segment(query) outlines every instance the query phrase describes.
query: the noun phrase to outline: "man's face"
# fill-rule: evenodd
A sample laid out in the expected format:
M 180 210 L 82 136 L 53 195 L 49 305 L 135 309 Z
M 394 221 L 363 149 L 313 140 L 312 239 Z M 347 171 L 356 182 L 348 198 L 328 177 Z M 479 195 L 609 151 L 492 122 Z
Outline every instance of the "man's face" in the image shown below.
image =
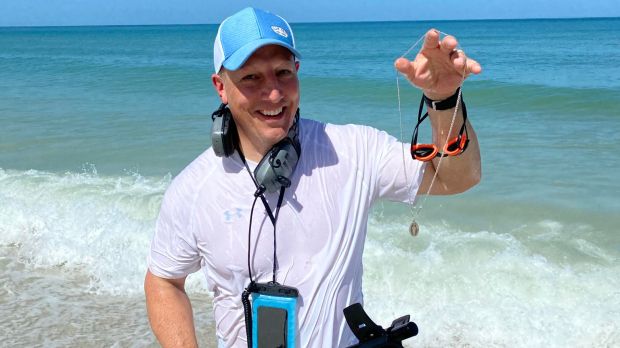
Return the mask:
M 299 104 L 299 84 L 297 75 L 298 65 L 290 51 L 283 47 L 275 45 L 268 45 L 257 50 L 240 69 L 233 71 L 225 70 L 220 74 L 214 74 L 212 78 L 213 84 L 223 103 L 228 104 L 236 124 L 244 154 L 247 158 L 255 160 L 260 158 L 275 144 L 286 136 L 294 121 L 294 117 Z

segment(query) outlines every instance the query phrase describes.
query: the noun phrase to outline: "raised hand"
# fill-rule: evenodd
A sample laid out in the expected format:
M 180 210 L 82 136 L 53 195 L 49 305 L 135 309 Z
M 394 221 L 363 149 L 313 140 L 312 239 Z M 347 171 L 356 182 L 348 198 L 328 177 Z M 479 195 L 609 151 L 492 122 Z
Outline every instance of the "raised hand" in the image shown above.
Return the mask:
M 413 84 L 422 89 L 425 95 L 431 99 L 436 100 L 442 100 L 451 96 L 460 85 L 464 78 L 472 74 L 479 74 L 482 70 L 480 64 L 474 60 L 467 57 L 463 51 L 458 49 L 458 41 L 452 36 L 446 36 L 440 42 L 440 34 L 436 29 L 431 29 L 426 33 L 423 46 L 412 62 L 405 58 L 400 58 L 395 61 L 395 67 L 400 72 Z

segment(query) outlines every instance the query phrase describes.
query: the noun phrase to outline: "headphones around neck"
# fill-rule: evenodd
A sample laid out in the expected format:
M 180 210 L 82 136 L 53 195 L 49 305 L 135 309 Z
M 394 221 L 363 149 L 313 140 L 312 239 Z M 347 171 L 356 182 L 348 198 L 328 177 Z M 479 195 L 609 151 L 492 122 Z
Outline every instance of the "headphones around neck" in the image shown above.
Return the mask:
M 291 184 L 291 178 L 299 160 L 301 153 L 301 148 L 298 137 L 299 109 L 298 109 L 295 116 L 295 120 L 286 137 L 273 146 L 261 160 L 254 170 L 254 178 L 259 189 L 269 192 L 274 192 L 283 187 L 288 188 Z M 213 123 L 211 133 L 212 146 L 215 153 L 218 157 L 231 157 L 237 149 L 245 163 L 245 160 L 242 153 L 239 148 L 239 139 L 237 129 L 231 112 L 226 104 L 221 104 L 219 108 L 212 114 Z

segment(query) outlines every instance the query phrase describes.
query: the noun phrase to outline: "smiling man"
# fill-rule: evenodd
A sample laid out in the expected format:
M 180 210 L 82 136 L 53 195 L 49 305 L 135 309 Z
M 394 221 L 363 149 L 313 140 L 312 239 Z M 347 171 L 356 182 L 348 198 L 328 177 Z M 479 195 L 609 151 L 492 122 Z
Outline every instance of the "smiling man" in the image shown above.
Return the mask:
M 300 89 L 298 78 L 301 56 L 296 48 L 292 30 L 283 18 L 259 9 L 247 8 L 222 21 L 215 41 L 213 85 L 223 104 L 214 114 L 213 144 L 174 179 L 164 197 L 151 249 L 145 287 L 150 324 L 160 343 L 166 347 L 195 347 L 196 341 L 191 305 L 184 289 L 185 279 L 190 273 L 202 270 L 212 293 L 216 331 L 220 347 L 245 347 L 251 339 L 262 341 L 264 326 L 273 324 L 265 334 L 286 337 L 282 344 L 300 347 L 345 347 L 358 342 L 343 318 L 343 308 L 362 300 L 362 256 L 370 207 L 379 199 L 412 202 L 418 193 L 451 194 L 462 192 L 475 185 L 480 179 L 480 155 L 475 133 L 459 107 L 453 134 L 447 134 L 458 102 L 458 89 L 463 74 L 480 73 L 481 67 L 458 49 L 455 37 L 440 39 L 437 31 L 429 30 L 424 45 L 414 61 L 401 58 L 395 62 L 395 67 L 424 92 L 433 130 L 434 146 L 419 147 L 415 158 L 403 163 L 401 143 L 386 133 L 366 126 L 325 124 L 299 116 Z M 256 317 L 262 305 L 283 312 L 262 323 Z M 446 155 L 440 173 L 435 170 L 439 157 Z M 444 141 L 455 138 L 447 147 Z M 466 128 L 466 138 L 460 133 Z
M 258 48 L 242 66 L 235 70 L 229 70 L 225 68 L 218 74 L 213 75 L 213 84 L 223 103 L 228 105 L 236 124 L 239 137 L 240 146 L 247 159 L 258 162 L 272 147 L 286 136 L 294 121 L 299 104 L 299 82 L 297 76 L 297 71 L 299 66 L 290 50 L 282 46 L 273 44 Z

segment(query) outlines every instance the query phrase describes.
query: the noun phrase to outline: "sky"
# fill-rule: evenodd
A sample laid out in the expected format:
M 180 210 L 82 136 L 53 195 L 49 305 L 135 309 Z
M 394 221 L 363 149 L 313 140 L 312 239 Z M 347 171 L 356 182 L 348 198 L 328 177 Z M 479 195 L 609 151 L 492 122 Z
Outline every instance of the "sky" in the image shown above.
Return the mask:
M 225 0 L 220 2 L 209 0 L 0 0 L 0 26 L 52 26 L 85 25 L 196 24 L 208 24 L 217 23 L 234 12 L 248 6 L 259 7 L 278 14 L 293 23 L 308 22 L 381 21 L 406 20 L 506 19 L 527 18 L 616 17 L 620 17 L 620 0 L 465 0 L 346 0 L 270 1 L 266 0 L 258 1 Z

